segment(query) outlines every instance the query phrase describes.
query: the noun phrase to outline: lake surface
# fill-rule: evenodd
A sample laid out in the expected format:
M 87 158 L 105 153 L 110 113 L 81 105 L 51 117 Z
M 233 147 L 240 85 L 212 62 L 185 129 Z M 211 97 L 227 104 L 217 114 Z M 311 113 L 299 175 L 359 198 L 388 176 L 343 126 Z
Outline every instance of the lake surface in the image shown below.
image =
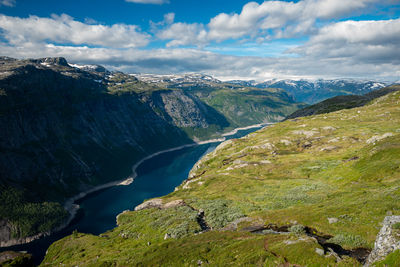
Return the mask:
M 34 255 L 35 262 L 39 263 L 43 260 L 46 251 L 50 244 L 72 233 L 75 229 L 83 233 L 100 234 L 116 227 L 116 216 L 125 210 L 132 210 L 146 199 L 163 196 L 170 193 L 188 177 L 189 172 L 195 163 L 204 155 L 209 152 L 213 151 L 220 142 L 205 144 L 164 153 L 143 162 L 136 170 L 137 176 L 133 182 L 127 186 L 114 186 L 91 194 L 77 202 L 81 208 L 76 217 L 67 228 L 50 236 L 34 241 L 28 244 L 21 245 L 5 248 L 1 248 L 0 251 L 10 250 L 21 251 L 27 251 Z M 240 130 L 235 134 L 230 136 L 226 136 L 226 139 L 239 138 L 260 128 L 252 128 L 254 129 Z

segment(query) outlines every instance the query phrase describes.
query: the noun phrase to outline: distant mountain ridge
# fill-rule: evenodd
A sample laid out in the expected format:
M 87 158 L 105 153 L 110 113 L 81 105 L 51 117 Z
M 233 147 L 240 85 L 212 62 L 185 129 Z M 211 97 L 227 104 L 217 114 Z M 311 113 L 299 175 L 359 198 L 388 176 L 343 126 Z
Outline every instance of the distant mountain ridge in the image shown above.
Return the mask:
M 297 102 L 301 102 L 309 104 L 313 104 L 338 95 L 362 95 L 372 91 L 389 85 L 389 83 L 375 81 L 348 79 L 326 79 L 309 80 L 303 79 L 299 80 L 287 79 L 277 80 L 279 79 L 273 79 L 262 82 L 258 82 L 254 80 L 241 80 L 221 81 L 209 75 L 196 73 L 190 74 L 163 75 L 149 74 L 134 74 L 139 80 L 150 83 L 168 87 L 188 87 L 189 83 L 192 86 L 218 86 L 231 84 L 233 88 L 239 89 L 241 87 L 272 88 L 277 88 L 282 89 L 292 95 Z
M 333 97 L 310 106 L 300 109 L 289 115 L 286 119 L 292 119 L 300 117 L 315 115 L 332 112 L 344 109 L 349 109 L 364 106 L 372 100 L 390 93 L 396 91 L 400 90 L 400 85 L 394 85 L 387 87 L 376 90 L 363 95 L 344 95 Z
M 388 83 L 372 81 L 362 81 L 347 79 L 324 80 L 320 79 L 318 80 L 272 80 L 261 83 L 252 84 L 254 86 L 260 88 L 280 88 L 286 91 L 292 95 L 296 101 L 311 104 L 319 102 L 328 98 L 340 95 L 347 95 L 351 94 L 362 95 L 374 90 L 382 88 L 388 85 Z

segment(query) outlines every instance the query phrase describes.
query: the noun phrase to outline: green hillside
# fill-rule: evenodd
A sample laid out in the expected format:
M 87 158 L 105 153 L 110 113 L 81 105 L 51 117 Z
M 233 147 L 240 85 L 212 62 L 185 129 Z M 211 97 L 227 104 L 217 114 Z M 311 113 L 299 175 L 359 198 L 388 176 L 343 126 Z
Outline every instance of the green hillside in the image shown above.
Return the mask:
M 287 119 L 292 119 L 297 117 L 301 117 L 320 114 L 327 113 L 339 110 L 352 108 L 364 106 L 372 100 L 392 92 L 395 91 L 400 90 L 400 86 L 396 85 L 391 86 L 376 90 L 368 93 L 364 95 L 342 95 L 334 97 L 328 99 L 313 105 L 308 106 L 304 108 L 298 110 L 288 116 L 287 115 Z
M 284 114 L 290 113 L 293 110 L 304 107 L 305 105 L 298 103 L 294 103 L 294 101 L 285 91 L 278 89 L 264 89 L 246 87 L 233 89 L 224 88 L 210 92 L 205 97 L 204 93 L 198 93 L 197 96 L 209 105 L 217 110 L 227 118 L 233 126 L 256 124 L 262 122 L 276 122 L 282 120 L 285 116 Z
M 388 214 L 400 214 L 400 92 L 394 92 L 374 100 L 366 106 L 290 120 L 265 128 L 243 138 L 225 142 L 195 165 L 186 181 L 171 194 L 143 205 L 140 210 L 126 212 L 118 216 L 118 227 L 98 236 L 76 233 L 56 242 L 50 247 L 42 265 L 89 266 L 125 266 L 129 265 L 150 266 L 192 266 L 205 265 L 218 266 L 241 265 L 270 266 L 361 266 L 373 245 L 383 219 Z M 387 261 L 396 262 L 394 254 Z

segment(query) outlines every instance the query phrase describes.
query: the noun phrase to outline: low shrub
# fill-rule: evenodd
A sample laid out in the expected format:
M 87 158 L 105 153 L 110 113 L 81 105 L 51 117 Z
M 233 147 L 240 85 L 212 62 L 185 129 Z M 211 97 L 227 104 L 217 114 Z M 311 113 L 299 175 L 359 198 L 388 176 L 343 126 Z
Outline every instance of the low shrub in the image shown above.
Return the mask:
M 396 223 L 392 225 L 392 229 L 394 229 L 399 230 L 400 228 L 400 222 Z
M 366 245 L 367 243 L 362 237 L 358 235 L 344 234 L 338 234 L 328 240 L 328 242 L 336 244 L 343 246 L 352 247 L 362 247 Z
M 305 233 L 305 228 L 304 226 L 300 224 L 295 224 L 297 225 L 292 225 L 289 229 L 290 232 L 296 234 L 296 235 L 300 235 Z
M 235 220 L 245 216 L 238 207 L 234 206 L 234 203 L 231 201 L 223 199 L 217 199 L 213 200 L 201 200 L 196 203 L 200 208 L 204 210 L 205 219 L 209 226 L 215 229 L 223 228 L 225 226 L 229 223 Z

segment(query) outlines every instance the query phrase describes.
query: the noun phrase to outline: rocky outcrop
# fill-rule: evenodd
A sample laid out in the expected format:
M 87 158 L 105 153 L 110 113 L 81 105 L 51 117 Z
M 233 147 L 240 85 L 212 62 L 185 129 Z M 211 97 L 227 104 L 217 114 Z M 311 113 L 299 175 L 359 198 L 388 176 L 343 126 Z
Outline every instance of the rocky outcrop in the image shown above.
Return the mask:
M 380 260 L 384 259 L 387 255 L 396 250 L 400 249 L 400 240 L 399 236 L 396 236 L 396 231 L 392 228 L 396 223 L 400 223 L 400 216 L 386 216 L 383 222 L 383 225 L 376 239 L 375 243 L 374 248 L 370 254 L 364 266 L 369 266 L 373 263 Z
M 163 200 L 161 199 L 153 199 L 144 202 L 141 204 L 137 206 L 136 206 L 134 210 L 137 211 L 151 208 L 166 209 L 178 207 L 183 206 L 187 205 L 186 204 L 183 200 L 180 199 L 168 202 L 168 203 L 163 204 Z
M 8 221 L 3 219 L 4 220 L 0 220 L 0 243 L 2 246 L 4 242 L 6 242 L 12 238 L 12 226 Z
M 393 136 L 393 133 L 387 132 L 389 133 L 385 133 L 382 135 L 377 135 L 373 136 L 367 140 L 366 141 L 367 144 L 374 144 L 378 141 L 385 139 L 385 138 Z
M 0 266 L 13 266 L 17 267 L 18 266 L 22 266 L 26 267 L 35 266 L 32 257 L 33 256 L 24 252 L 5 251 L 0 253 Z
M 170 91 L 165 91 L 157 93 L 161 101 L 160 106 L 162 106 L 173 124 L 179 127 L 187 127 L 206 128 L 213 124 L 218 125 L 221 127 L 225 127 L 229 126 L 229 124 L 225 117 L 209 106 L 189 94 L 184 92 L 180 90 L 172 90 Z
M 0 220 L 0 247 L 6 247 L 15 245 L 28 243 L 40 238 L 43 236 L 50 234 L 48 233 L 40 233 L 36 235 L 27 237 L 15 238 L 12 237 L 13 227 L 12 223 L 11 225 L 7 220 Z

